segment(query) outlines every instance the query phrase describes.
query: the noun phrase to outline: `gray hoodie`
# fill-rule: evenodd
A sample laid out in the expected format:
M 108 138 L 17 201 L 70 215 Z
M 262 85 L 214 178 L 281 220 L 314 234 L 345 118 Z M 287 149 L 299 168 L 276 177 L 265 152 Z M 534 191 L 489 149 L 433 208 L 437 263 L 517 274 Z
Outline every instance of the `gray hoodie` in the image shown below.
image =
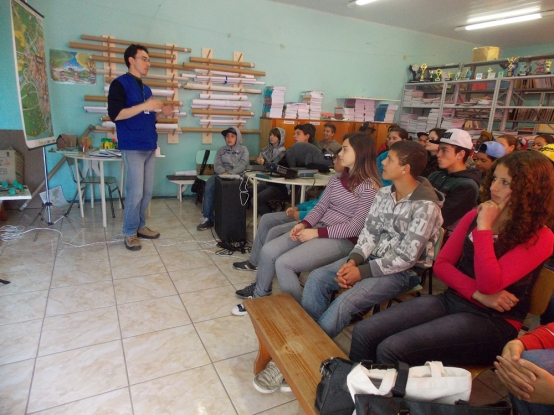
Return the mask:
M 444 196 L 433 188 L 426 178 L 418 177 L 419 186 L 408 196 L 397 202 L 394 193 L 396 189 L 394 185 L 381 188 L 375 197 L 363 228 L 356 245 L 350 254 L 349 259 L 353 259 L 359 267 L 362 278 L 387 275 L 400 272 L 411 268 L 419 261 L 425 264 L 431 265 L 434 258 L 434 246 L 438 238 L 440 228 L 442 224 L 441 207 L 444 202 Z M 378 257 L 368 261 L 371 256 Z
M 240 174 L 244 172 L 249 162 L 249 154 L 248 150 L 245 146 L 241 145 L 242 141 L 242 136 L 241 131 L 234 127 L 230 127 L 229 130 L 234 130 L 237 136 L 237 140 L 234 146 L 225 145 L 217 150 L 214 162 L 214 170 L 216 174 L 228 173 L 231 174 Z
M 270 142 L 269 136 L 268 139 L 268 146 L 264 147 L 260 152 L 260 156 L 264 159 L 264 163 L 278 163 L 285 154 L 285 150 L 284 145 L 286 133 L 284 129 L 277 127 L 279 129 L 281 137 L 279 142 L 277 146 L 273 146 Z

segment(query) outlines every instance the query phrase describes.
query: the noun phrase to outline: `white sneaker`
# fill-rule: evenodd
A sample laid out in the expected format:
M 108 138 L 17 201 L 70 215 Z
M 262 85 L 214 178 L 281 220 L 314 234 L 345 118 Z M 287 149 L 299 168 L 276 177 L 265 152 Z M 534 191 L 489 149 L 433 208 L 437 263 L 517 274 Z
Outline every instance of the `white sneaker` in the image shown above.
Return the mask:
M 272 393 L 280 389 L 284 380 L 282 375 L 276 364 L 271 360 L 267 365 L 265 369 L 256 375 L 253 381 L 253 384 L 256 390 L 262 393 Z
M 239 316 L 243 316 L 248 314 L 242 303 L 232 307 L 231 312 L 234 315 Z M 246 297 L 249 298 L 253 298 L 251 297 Z

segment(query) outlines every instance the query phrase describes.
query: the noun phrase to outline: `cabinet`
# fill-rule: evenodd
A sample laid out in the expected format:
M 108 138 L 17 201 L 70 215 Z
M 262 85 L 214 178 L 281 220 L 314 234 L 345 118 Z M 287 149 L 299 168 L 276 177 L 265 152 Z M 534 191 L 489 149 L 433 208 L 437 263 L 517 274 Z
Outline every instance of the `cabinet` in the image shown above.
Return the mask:
M 343 136 L 348 133 L 358 131 L 360 126 L 364 123 L 359 122 L 349 121 L 321 120 L 307 120 L 295 119 L 273 118 L 260 118 L 260 149 L 268 145 L 269 132 L 272 128 L 279 127 L 284 129 L 286 133 L 285 140 L 285 148 L 288 148 L 294 144 L 294 128 L 296 125 L 310 123 L 316 127 L 316 132 L 315 137 L 318 141 L 322 139 L 324 126 L 327 123 L 333 124 L 336 128 L 335 139 L 340 143 L 342 143 Z M 374 137 L 376 141 L 377 148 L 385 141 L 390 123 L 380 123 L 376 122 L 371 124 L 376 130 Z
M 433 127 L 450 128 L 462 128 L 469 131 L 473 136 L 478 135 L 481 130 L 504 132 L 518 130 L 525 126 L 526 132 L 535 133 L 542 130 L 543 126 L 554 122 L 554 74 L 542 75 L 507 77 L 481 80 L 469 80 L 411 83 L 405 85 L 401 112 L 400 125 L 412 134 L 421 131 L 428 131 Z

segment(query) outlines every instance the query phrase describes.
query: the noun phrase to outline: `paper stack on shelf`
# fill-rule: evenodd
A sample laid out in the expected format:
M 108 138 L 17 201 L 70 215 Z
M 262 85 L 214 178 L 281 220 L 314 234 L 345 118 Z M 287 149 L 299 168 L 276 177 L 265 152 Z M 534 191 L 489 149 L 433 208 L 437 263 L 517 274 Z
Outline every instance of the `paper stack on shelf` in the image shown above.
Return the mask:
M 443 117 L 443 120 L 441 124 L 441 128 L 446 129 L 446 130 L 454 128 L 461 129 L 464 127 L 465 119 L 461 118 Z
M 420 132 L 427 131 L 427 123 L 428 117 L 426 116 L 421 116 L 417 118 L 416 132 Z
M 375 121 L 380 121 L 388 123 L 392 123 L 394 120 L 395 113 L 399 106 L 395 104 L 379 104 L 375 112 Z
M 319 120 L 321 117 L 322 106 L 323 92 L 317 91 L 305 91 L 301 93 L 302 102 L 309 104 L 309 118 L 313 120 Z
M 292 103 L 288 103 L 285 105 L 285 109 L 283 117 L 289 119 L 296 119 L 298 114 L 298 103 L 294 103 L 290 102 Z
M 297 103 L 298 107 L 298 118 L 301 119 L 310 119 L 310 108 L 308 104 L 303 102 L 299 103 Z
M 271 86 L 265 88 L 264 95 L 264 101 L 263 112 L 262 116 L 272 118 L 281 118 L 283 113 L 284 98 L 286 90 L 286 87 L 275 86 Z
M 437 109 L 431 109 L 428 116 L 427 121 L 426 129 L 421 131 L 423 131 L 427 132 L 438 125 L 439 110 Z
M 416 133 L 417 123 L 418 117 L 422 114 L 422 110 L 417 109 L 412 113 L 406 113 L 402 114 L 400 119 L 399 126 L 404 129 L 411 133 Z
M 413 90 L 406 90 L 404 91 L 403 100 L 402 99 L 403 106 L 420 106 L 421 104 L 421 99 L 425 93 L 421 90 L 415 90 L 411 89 Z

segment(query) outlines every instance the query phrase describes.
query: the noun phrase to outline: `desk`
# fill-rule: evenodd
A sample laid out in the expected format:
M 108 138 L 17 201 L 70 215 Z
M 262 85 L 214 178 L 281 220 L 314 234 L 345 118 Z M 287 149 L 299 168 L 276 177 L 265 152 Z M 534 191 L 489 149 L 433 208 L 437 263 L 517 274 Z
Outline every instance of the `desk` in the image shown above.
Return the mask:
M 28 200 L 32 199 L 31 194 L 27 186 L 24 186 L 23 190 L 18 193 L 14 195 L 10 195 L 8 190 L 4 190 L 0 191 L 0 220 L 7 220 L 7 215 L 3 209 L 3 201 L 8 200 Z
M 292 186 L 292 192 L 291 202 L 294 207 L 295 203 L 295 186 L 301 186 L 300 204 L 305 201 L 305 193 L 306 187 L 313 186 L 326 186 L 333 174 L 325 175 L 318 174 L 316 178 L 308 178 L 286 179 L 284 177 L 270 176 L 267 178 L 256 177 L 256 174 L 261 172 L 247 172 L 246 175 L 252 180 L 253 186 L 253 239 L 256 235 L 257 225 L 257 204 L 258 200 L 257 193 L 257 185 L 258 181 L 262 181 L 283 184 Z
M 66 157 L 78 160 L 97 161 L 99 162 L 100 176 L 100 181 L 101 203 L 102 209 L 103 227 L 107 227 L 105 191 L 104 170 L 104 162 L 121 162 L 120 190 L 123 195 L 124 168 L 121 157 L 92 157 L 87 154 L 81 153 L 77 154 L 64 154 Z M 76 176 L 78 191 L 80 206 L 81 217 L 84 217 L 83 200 L 80 182 L 80 173 L 77 161 L 75 164 L 76 168 Z M 95 199 L 93 190 L 91 194 L 91 200 Z M 121 208 L 121 199 L 119 202 Z

